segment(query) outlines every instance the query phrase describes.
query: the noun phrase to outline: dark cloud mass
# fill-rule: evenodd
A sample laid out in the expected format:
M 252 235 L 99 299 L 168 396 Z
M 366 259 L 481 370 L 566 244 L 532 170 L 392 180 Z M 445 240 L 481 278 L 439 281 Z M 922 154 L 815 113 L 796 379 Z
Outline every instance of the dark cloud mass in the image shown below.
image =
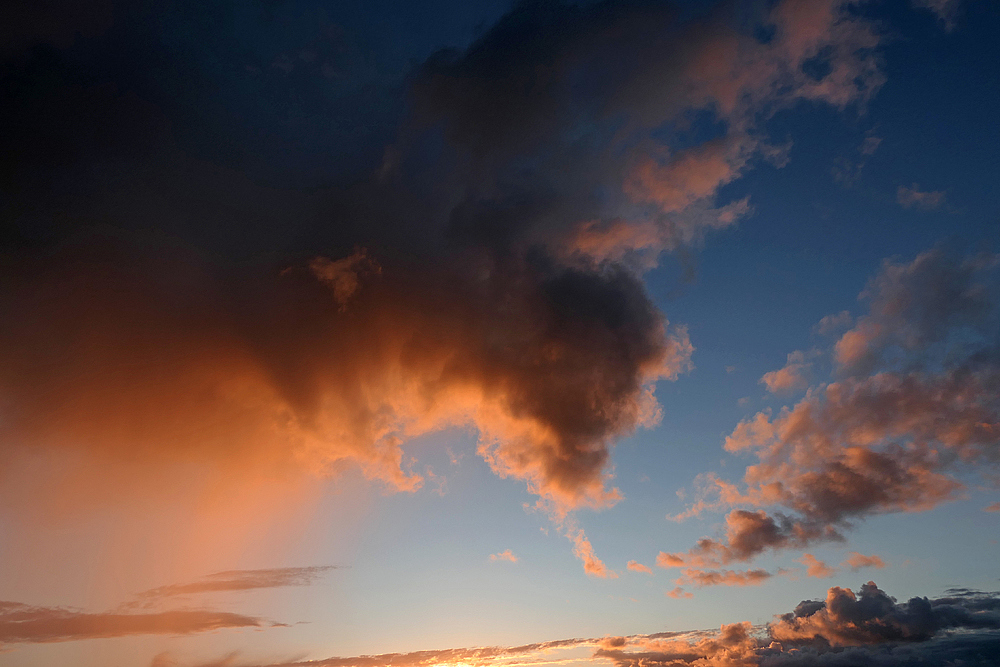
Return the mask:
M 716 191 L 761 160 L 783 165 L 787 148 L 769 143 L 760 123 L 800 99 L 843 106 L 864 103 L 881 85 L 874 28 L 838 0 L 779 3 L 747 16 L 722 7 L 691 21 L 663 3 L 521 3 L 464 51 L 439 51 L 404 77 L 325 15 L 274 3 L 112 3 L 93 25 L 46 22 L 30 11 L 8 26 L 2 68 L 3 235 L 0 350 L 0 403 L 4 469 L 19 485 L 6 489 L 7 502 L 56 497 L 53 488 L 73 486 L 82 498 L 99 497 L 117 468 L 116 494 L 140 494 L 174 466 L 279 471 L 300 466 L 324 472 L 352 465 L 400 490 L 421 486 L 401 451 L 408 438 L 448 426 L 473 427 L 480 435 L 479 451 L 498 474 L 523 480 L 556 518 L 579 506 L 606 507 L 621 497 L 608 483 L 610 448 L 617 438 L 660 419 L 653 385 L 691 369 L 692 346 L 683 327 L 670 327 L 638 277 L 663 251 L 698 242 L 706 232 L 734 224 L 750 210 L 748 201 L 716 202 Z M 562 524 L 593 574 L 610 577 L 578 526 Z M 694 112 L 713 118 L 708 138 L 690 122 Z M 819 57 L 827 63 L 823 77 L 806 73 L 805 63 Z M 757 38 L 762 25 L 774 34 L 767 42 Z

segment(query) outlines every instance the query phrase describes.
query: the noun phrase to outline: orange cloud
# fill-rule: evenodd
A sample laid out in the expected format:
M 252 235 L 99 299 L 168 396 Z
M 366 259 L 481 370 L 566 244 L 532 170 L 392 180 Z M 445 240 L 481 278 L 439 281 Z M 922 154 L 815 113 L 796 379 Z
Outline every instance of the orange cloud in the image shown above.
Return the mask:
M 884 568 L 887 564 L 877 555 L 866 556 L 857 552 L 851 552 L 849 558 L 844 561 L 841 565 L 850 567 L 854 571 L 867 567 Z
M 726 586 L 758 586 L 774 575 L 764 570 L 758 569 L 744 571 L 724 570 L 702 570 L 694 568 L 687 568 L 682 571 L 682 575 L 675 582 L 679 587 L 685 585 L 694 585 L 698 587 L 704 587 L 721 585 Z
M 689 599 L 694 597 L 692 593 L 685 591 L 682 587 L 678 586 L 673 589 L 664 593 L 669 597 L 676 599 Z
M 637 562 L 638 561 L 630 560 L 627 564 L 627 569 L 631 571 L 640 572 L 648 574 L 652 574 L 652 571 L 649 567 Z
M 505 551 L 490 555 L 490 560 L 494 562 L 501 561 L 506 561 L 514 563 L 518 562 L 519 558 L 509 549 L 505 550 Z
M 808 372 L 812 364 L 807 361 L 806 353 L 799 351 L 788 354 L 786 365 L 778 370 L 765 373 L 761 378 L 760 382 L 766 386 L 769 392 L 776 394 L 787 394 L 802 390 L 808 385 Z
M 831 576 L 836 573 L 836 569 L 829 567 L 825 562 L 818 560 L 813 554 L 805 553 L 798 561 L 807 567 L 807 576 L 815 578 L 826 578 Z

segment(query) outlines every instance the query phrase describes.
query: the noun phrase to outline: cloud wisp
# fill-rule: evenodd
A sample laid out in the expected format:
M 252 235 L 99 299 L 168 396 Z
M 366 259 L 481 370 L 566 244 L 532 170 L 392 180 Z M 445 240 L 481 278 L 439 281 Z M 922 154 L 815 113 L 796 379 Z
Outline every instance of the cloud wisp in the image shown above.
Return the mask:
M 332 570 L 340 569 L 340 566 L 309 566 L 265 569 L 225 571 L 211 574 L 198 581 L 161 586 L 136 594 L 139 599 L 151 600 L 179 596 L 219 592 L 233 592 L 293 586 L 308 586 L 315 583 Z
M 201 610 L 175 610 L 150 613 L 93 613 L 58 607 L 42 607 L 13 602 L 0 602 L 0 645 L 24 643 L 44 643 L 153 634 L 184 635 L 228 628 L 251 628 L 280 627 L 284 625 L 235 613 Z

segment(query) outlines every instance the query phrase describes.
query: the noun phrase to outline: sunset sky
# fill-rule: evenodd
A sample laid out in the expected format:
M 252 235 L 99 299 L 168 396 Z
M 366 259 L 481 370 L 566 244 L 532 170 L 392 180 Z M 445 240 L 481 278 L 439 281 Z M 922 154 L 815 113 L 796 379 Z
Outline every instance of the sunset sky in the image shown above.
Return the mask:
M 0 38 L 0 666 L 157 667 L 526 667 L 530 665 L 629 667 L 996 665 L 1000 649 L 1000 4 L 994 0 L 610 0 L 603 2 L 476 0 L 53 1 L 3 11 Z

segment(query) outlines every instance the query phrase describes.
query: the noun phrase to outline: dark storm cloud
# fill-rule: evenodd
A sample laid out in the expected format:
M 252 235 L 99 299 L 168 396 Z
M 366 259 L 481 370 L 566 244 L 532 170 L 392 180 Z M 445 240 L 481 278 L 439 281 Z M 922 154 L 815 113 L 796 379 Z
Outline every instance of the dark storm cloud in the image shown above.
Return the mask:
M 567 512 L 580 506 L 607 507 L 622 497 L 610 484 L 610 449 L 618 438 L 660 419 L 654 383 L 688 371 L 693 348 L 683 327 L 669 327 L 639 278 L 662 251 L 697 243 L 709 231 L 730 226 L 751 210 L 748 200 L 716 201 L 718 190 L 761 161 L 784 164 L 788 145 L 773 145 L 762 128 L 767 118 L 800 100 L 860 106 L 881 86 L 875 29 L 839 0 L 785 1 L 745 17 L 723 5 L 691 21 L 663 3 L 521 3 L 465 50 L 436 53 L 405 79 L 323 12 L 270 3 L 115 3 L 108 20 L 71 38 L 24 19 L 0 69 L 2 109 L 3 276 L 0 389 L 5 475 L 4 499 L 24 506 L 43 505 L 74 489 L 74 507 L 94 498 L 181 486 L 149 480 L 197 465 L 228 480 L 303 467 L 324 473 L 350 464 L 398 489 L 421 486 L 401 448 L 409 438 L 446 427 L 471 427 L 480 434 L 479 452 L 498 474 L 522 480 L 558 522 L 591 575 L 612 576 Z M 815 57 L 827 62 L 822 77 L 806 71 Z

